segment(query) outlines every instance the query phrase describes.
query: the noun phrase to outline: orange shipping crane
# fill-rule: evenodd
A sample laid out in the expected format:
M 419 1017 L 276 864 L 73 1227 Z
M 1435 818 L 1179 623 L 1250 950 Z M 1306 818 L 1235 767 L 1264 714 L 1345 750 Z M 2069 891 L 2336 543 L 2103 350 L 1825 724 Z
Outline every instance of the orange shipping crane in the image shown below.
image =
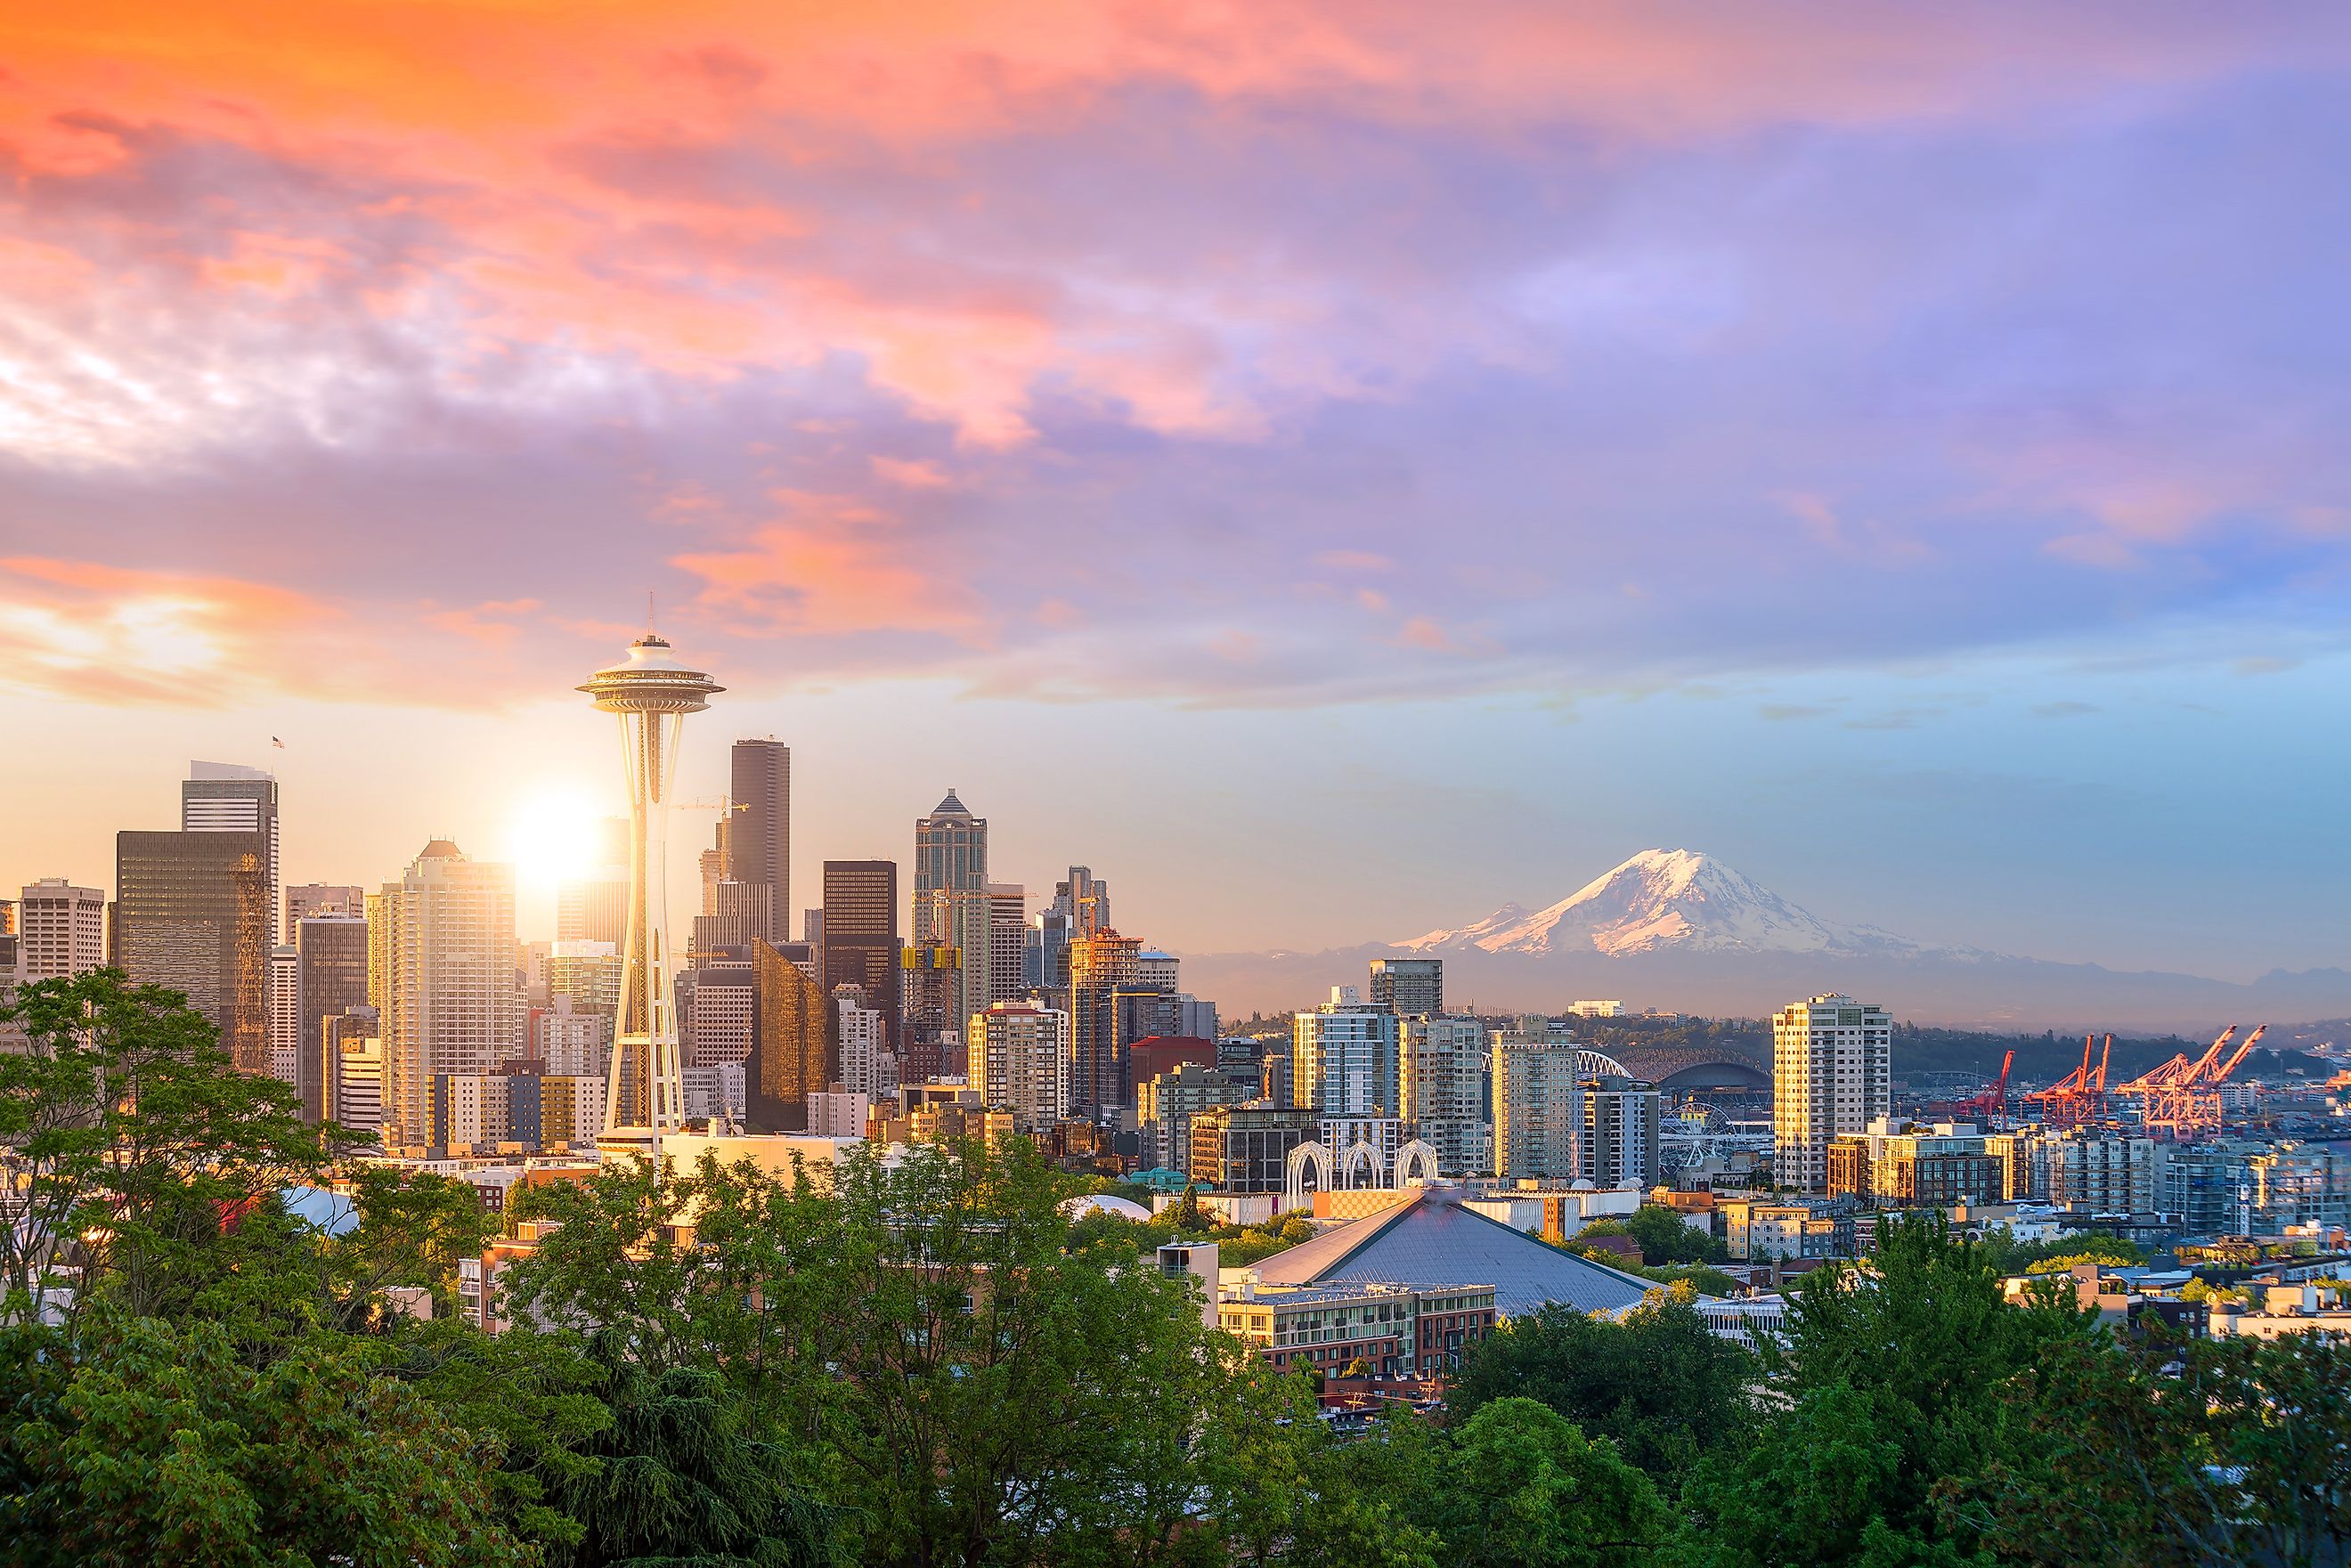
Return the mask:
M 2148 1128 L 2183 1138 L 2219 1131 L 2223 1111 L 2221 1089 L 2266 1032 L 2266 1023 L 2260 1025 L 2223 1061 L 2219 1053 L 2236 1031 L 2233 1024 L 2197 1062 L 2147 1091 L 2145 1119 Z
M 2105 1037 L 2105 1049 L 2094 1071 L 2090 1059 L 2097 1040 L 2095 1034 L 2085 1034 L 2082 1063 L 2065 1078 L 2025 1098 L 2041 1106 L 2043 1124 L 2054 1128 L 2078 1126 L 2104 1120 L 2106 1108 L 2106 1082 L 2114 1036 L 2110 1033 Z
M 2008 1113 L 2007 1087 L 2015 1052 L 2012 1048 L 2005 1053 L 1998 1077 L 1985 1091 L 1954 1108 L 1959 1114 L 2006 1119 Z

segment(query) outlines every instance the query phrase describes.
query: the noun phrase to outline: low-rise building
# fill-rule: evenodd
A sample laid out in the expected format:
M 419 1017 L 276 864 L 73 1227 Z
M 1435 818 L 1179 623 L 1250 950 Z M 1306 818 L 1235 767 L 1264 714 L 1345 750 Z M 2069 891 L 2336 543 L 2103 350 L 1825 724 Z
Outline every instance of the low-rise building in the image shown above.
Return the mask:
M 1254 1103 L 1210 1107 L 1195 1113 L 1191 1121 L 1189 1174 L 1196 1183 L 1226 1192 L 1280 1193 L 1287 1187 L 1289 1157 L 1293 1151 L 1314 1139 L 1321 1118 L 1313 1109 Z
M 1854 1225 L 1851 1212 L 1829 1206 L 1771 1200 L 1725 1198 L 1719 1201 L 1718 1209 L 1723 1218 L 1725 1242 L 1733 1260 L 1847 1258 L 1855 1255 Z
M 1487 1284 L 1423 1286 L 1372 1281 L 1284 1289 L 1248 1286 L 1218 1303 L 1218 1325 L 1258 1349 L 1277 1370 L 1308 1364 L 1336 1376 L 1360 1360 L 1379 1378 L 1426 1377 L 1458 1368 L 1463 1347 L 1492 1332 L 1496 1322 L 1495 1290 Z

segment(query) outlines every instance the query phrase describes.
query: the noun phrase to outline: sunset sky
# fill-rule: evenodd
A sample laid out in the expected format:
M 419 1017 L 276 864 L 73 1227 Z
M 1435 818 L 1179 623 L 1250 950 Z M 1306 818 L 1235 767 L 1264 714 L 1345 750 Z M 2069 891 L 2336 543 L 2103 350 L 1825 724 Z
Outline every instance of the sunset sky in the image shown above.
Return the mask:
M 655 619 L 727 692 L 689 728 L 688 792 L 717 794 L 729 737 L 770 732 L 796 747 L 798 904 L 824 856 L 909 855 L 913 821 L 951 785 L 993 824 L 996 874 L 1043 892 L 1071 860 L 1110 877 L 1121 928 L 1178 950 L 1305 947 L 1398 936 L 1558 896 L 1644 846 L 1702 849 L 1825 916 L 2032 956 L 2229 976 L 2345 962 L 2351 742 L 2351 14 L 2334 5 L 1106 4 L 73 3 L 0 21 L 0 884 L 56 873 L 110 886 L 115 829 L 169 826 L 190 758 L 264 764 L 283 779 L 287 880 L 382 882 L 437 832 L 486 858 L 512 852 L 528 812 L 619 804 L 617 746 L 574 685 Z

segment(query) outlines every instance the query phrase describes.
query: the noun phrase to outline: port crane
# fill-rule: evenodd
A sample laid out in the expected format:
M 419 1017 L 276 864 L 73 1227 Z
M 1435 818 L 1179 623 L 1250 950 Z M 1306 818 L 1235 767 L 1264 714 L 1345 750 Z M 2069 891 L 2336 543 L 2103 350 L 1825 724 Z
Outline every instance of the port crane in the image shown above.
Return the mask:
M 2040 1105 L 2043 1125 L 2053 1128 L 2067 1128 L 2095 1124 L 2105 1119 L 2107 1072 L 2115 1036 L 2108 1032 L 2095 1071 L 2090 1061 L 2097 1038 L 2093 1034 L 2085 1034 L 2081 1064 L 2064 1078 L 2026 1096 L 2028 1102 Z

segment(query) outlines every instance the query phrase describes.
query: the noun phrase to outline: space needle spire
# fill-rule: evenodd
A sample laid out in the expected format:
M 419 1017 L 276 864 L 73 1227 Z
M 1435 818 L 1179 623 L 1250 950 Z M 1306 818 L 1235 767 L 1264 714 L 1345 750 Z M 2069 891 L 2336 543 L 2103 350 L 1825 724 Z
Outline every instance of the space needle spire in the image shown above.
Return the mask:
M 578 690 L 594 696 L 596 708 L 619 716 L 631 809 L 630 877 L 623 939 L 623 972 L 600 1150 L 609 1155 L 656 1155 L 659 1137 L 682 1127 L 684 1097 L 666 920 L 665 820 L 684 716 L 707 708 L 707 698 L 724 688 L 674 659 L 668 642 L 650 631 L 631 645 L 623 661 L 600 670 Z

